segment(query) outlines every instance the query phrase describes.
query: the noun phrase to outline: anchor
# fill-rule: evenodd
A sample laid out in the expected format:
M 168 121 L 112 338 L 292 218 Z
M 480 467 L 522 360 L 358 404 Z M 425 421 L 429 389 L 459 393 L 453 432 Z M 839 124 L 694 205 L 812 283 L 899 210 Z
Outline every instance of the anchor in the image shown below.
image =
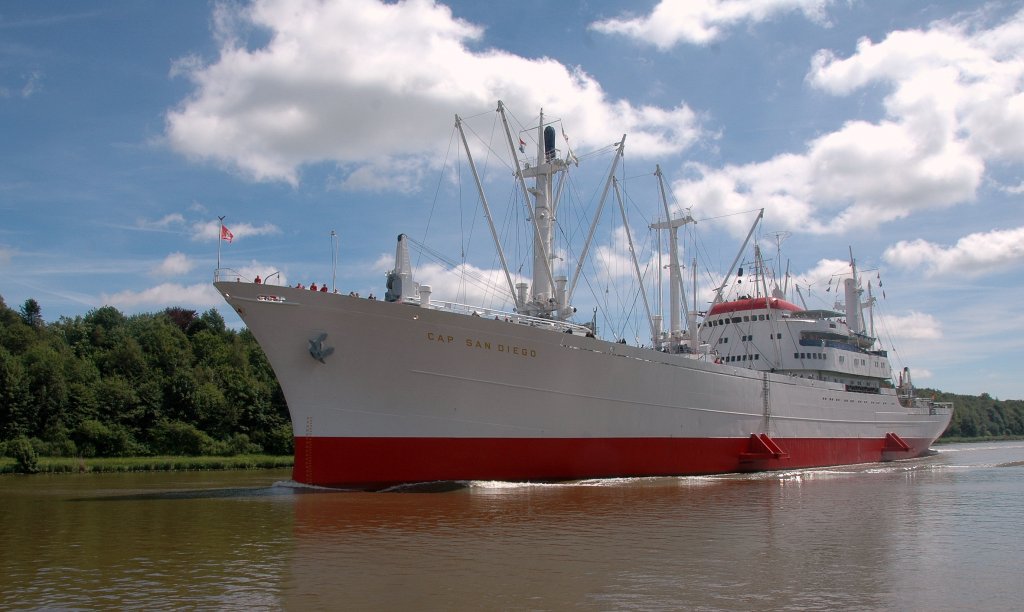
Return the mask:
M 327 333 L 322 333 L 314 339 L 309 339 L 309 352 L 312 357 L 321 363 L 325 363 L 325 358 L 334 352 L 334 347 L 324 347 L 323 342 L 327 337 Z

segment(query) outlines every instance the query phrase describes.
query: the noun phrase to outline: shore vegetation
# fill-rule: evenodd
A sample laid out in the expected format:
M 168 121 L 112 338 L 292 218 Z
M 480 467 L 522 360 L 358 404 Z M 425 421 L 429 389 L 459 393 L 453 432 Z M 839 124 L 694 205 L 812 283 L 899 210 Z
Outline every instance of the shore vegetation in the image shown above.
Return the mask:
M 293 451 L 292 429 L 284 397 L 264 354 L 249 331 L 229 329 L 216 309 L 201 313 L 173 306 L 160 312 L 127 316 L 110 305 L 95 309 L 84 315 L 45 323 L 38 302 L 29 298 L 18 310 L 8 307 L 0 296 L 0 455 L 24 472 L 61 470 L 80 471 L 79 466 L 107 465 L 92 459 L 123 459 L 108 465 L 135 465 L 130 458 L 149 460 L 170 457 L 207 458 L 205 465 L 226 464 L 229 457 L 290 456 Z

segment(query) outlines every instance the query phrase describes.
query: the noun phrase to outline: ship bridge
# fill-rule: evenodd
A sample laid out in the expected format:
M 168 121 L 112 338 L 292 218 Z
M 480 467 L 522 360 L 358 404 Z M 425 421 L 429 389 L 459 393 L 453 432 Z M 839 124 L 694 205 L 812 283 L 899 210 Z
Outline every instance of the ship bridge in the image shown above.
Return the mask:
M 707 343 L 719 362 L 749 369 L 787 373 L 794 376 L 843 384 L 849 391 L 878 392 L 885 380 L 891 379 L 892 372 L 885 350 L 872 350 L 876 338 L 850 330 L 843 313 L 829 310 L 806 310 L 780 298 L 744 298 L 714 305 L 710 310 L 701 328 L 701 341 Z

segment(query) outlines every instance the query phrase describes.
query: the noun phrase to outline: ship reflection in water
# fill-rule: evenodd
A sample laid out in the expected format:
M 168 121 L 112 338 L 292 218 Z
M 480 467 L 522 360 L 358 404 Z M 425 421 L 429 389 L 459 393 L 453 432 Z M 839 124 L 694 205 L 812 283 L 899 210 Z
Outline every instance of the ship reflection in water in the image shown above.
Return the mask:
M 974 533 L 963 515 L 971 511 L 951 500 L 967 486 L 953 453 L 894 464 L 713 477 L 596 480 L 562 484 L 462 483 L 444 493 L 325 493 L 296 496 L 294 581 L 284 602 L 290 607 L 324 606 L 341 600 L 354 607 L 408 608 L 426 603 L 440 607 L 562 609 L 581 606 L 598 609 L 718 609 L 859 608 L 948 609 L 974 606 L 988 598 L 992 608 L 1007 607 L 999 592 L 1015 591 L 1013 571 L 995 562 L 1012 558 L 1015 547 L 994 533 Z M 953 553 L 988 559 L 968 582 Z M 997 548 L 963 550 L 975 538 Z M 995 509 L 1024 518 L 1019 506 L 1002 505 Z M 1020 487 L 1003 493 L 1024 502 Z M 1010 478 L 1009 470 L 994 469 L 996 478 Z M 976 579 L 991 585 L 981 594 Z
M 939 455 L 885 464 L 706 477 L 594 480 L 555 484 L 484 482 L 431 484 L 374 493 L 327 490 L 291 483 L 285 471 L 0 477 L 0 608 L 403 609 L 902 609 L 907 610 L 1016 609 L 1020 600 L 1019 552 L 1024 544 L 1024 442 L 941 446 Z

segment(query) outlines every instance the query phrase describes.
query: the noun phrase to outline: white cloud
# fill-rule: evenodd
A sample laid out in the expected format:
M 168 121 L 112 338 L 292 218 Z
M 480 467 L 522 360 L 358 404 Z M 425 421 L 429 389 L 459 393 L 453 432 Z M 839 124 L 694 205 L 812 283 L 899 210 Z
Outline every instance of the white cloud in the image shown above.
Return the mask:
M 237 240 L 242 237 L 277 234 L 281 232 L 275 225 L 267 223 L 261 226 L 257 226 L 247 223 L 229 223 L 225 222 L 225 226 L 233 233 L 233 240 Z M 192 223 L 192 240 L 197 241 L 204 241 L 217 240 L 220 234 L 220 221 L 204 221 Z
M 923 240 L 901 241 L 886 250 L 882 256 L 888 263 L 907 269 L 924 268 L 926 275 L 955 274 L 970 276 L 980 276 L 997 272 L 1024 263 L 1024 227 L 971 234 L 959 239 L 955 245 L 947 247 Z
M 237 273 L 238 277 L 245 281 L 253 281 L 258 275 L 264 283 L 270 285 L 289 286 L 289 279 L 286 273 L 276 266 L 252 260 L 247 264 L 232 268 Z
M 636 275 L 632 259 L 629 253 L 628 246 L 629 242 L 627 233 L 624 227 L 618 225 L 613 230 L 608 244 L 596 244 L 592 246 L 593 252 L 593 264 L 597 277 L 607 282 L 614 282 L 635 279 Z M 640 265 L 642 270 L 651 266 L 641 261 Z M 657 254 L 651 254 L 652 262 Z
M 661 0 L 648 15 L 640 17 L 623 16 L 591 23 L 590 28 L 603 33 L 624 35 L 646 44 L 652 44 L 664 50 L 681 43 L 706 45 L 725 36 L 725 30 L 747 23 L 756 23 L 768 20 L 787 13 L 800 12 L 809 19 L 817 23 L 826 24 L 825 8 L 832 0 Z
M 164 283 L 138 292 L 129 290 L 111 294 L 102 294 L 101 303 L 121 308 L 131 308 L 143 306 L 152 306 L 165 307 L 175 305 L 205 307 L 220 306 L 224 300 L 211 283 L 201 283 L 187 286 L 171 283 Z
M 932 371 L 928 369 L 922 368 L 912 368 L 912 379 L 916 386 L 920 381 L 930 380 L 934 379 L 934 375 Z
M 508 292 L 506 280 L 503 271 L 496 269 L 483 269 L 467 264 L 460 264 L 451 270 L 434 263 L 426 263 L 417 267 L 414 276 L 415 281 L 422 285 L 430 285 L 432 292 L 431 300 L 451 301 L 459 303 L 488 306 L 493 308 L 512 307 L 512 300 Z M 393 267 L 393 258 L 391 258 L 388 269 Z
M 915 213 L 974 200 L 988 161 L 1024 162 L 1024 47 L 1007 42 L 1017 34 L 1024 36 L 1023 11 L 990 30 L 970 30 L 967 25 L 938 22 L 925 31 L 893 32 L 877 45 L 863 39 L 852 56 L 841 60 L 829 51 L 820 51 L 813 60 L 807 83 L 838 96 L 878 83 L 891 89 L 884 101 L 886 118 L 876 123 L 854 120 L 807 143 L 804 153 L 779 155 L 767 161 L 717 169 L 695 164 L 688 167 L 696 177 L 674 183 L 676 200 L 698 206 L 704 215 L 722 215 L 764 207 L 772 221 L 790 229 L 819 233 L 837 233 L 874 226 Z M 731 221 L 735 233 L 746 231 L 741 218 Z
M 641 155 L 660 156 L 684 149 L 700 135 L 696 117 L 685 105 L 667 109 L 609 100 L 598 82 L 580 69 L 546 58 L 524 58 L 495 49 L 475 50 L 484 36 L 482 28 L 454 17 L 449 8 L 426 0 L 409 0 L 388 5 L 374 0 L 349 0 L 333 2 L 258 0 L 250 7 L 231 10 L 222 7 L 215 22 L 221 47 L 217 61 L 204 64 L 191 57 L 176 64 L 173 72 L 189 76 L 196 88 L 191 95 L 166 115 L 166 135 L 172 147 L 188 156 L 217 162 L 259 180 L 298 183 L 301 166 L 325 161 L 338 164 L 349 178 L 338 182 L 345 187 L 379 189 L 387 184 L 376 176 L 384 170 L 411 173 L 413 178 L 395 184 L 407 191 L 425 159 L 434 164 L 447 143 L 455 113 L 492 109 L 500 98 L 515 112 L 532 113 L 542 106 L 549 117 L 571 120 L 569 129 L 576 149 L 601 146 L 629 131 L 632 149 Z M 261 48 L 245 48 L 242 38 L 246 27 L 266 32 L 268 42 Z M 398 158 L 405 164 L 391 165 Z
M 967 151 L 987 159 L 1024 160 L 1024 92 L 1020 86 L 1024 75 L 1024 48 L 1019 44 L 1024 37 L 1024 10 L 989 30 L 975 29 L 973 21 L 933 23 L 928 30 L 896 31 L 877 44 L 865 39 L 859 41 L 856 53 L 846 59 L 839 59 L 829 51 L 820 51 L 813 60 L 808 80 L 817 87 L 836 95 L 845 95 L 856 89 L 875 83 L 890 84 L 893 92 L 885 100 L 886 111 L 892 117 L 899 118 L 916 140 L 933 149 L 940 148 L 942 139 L 956 137 L 966 145 Z
M 428 168 L 426 160 L 421 158 L 396 157 L 390 159 L 372 160 L 357 167 L 342 178 L 333 181 L 334 185 L 340 189 L 379 192 L 395 191 L 408 194 L 416 192 L 420 181 Z
M 144 229 L 157 230 L 167 230 L 172 227 L 184 225 L 185 221 L 183 215 L 176 213 L 166 215 L 157 221 L 151 221 L 144 219 L 140 219 L 136 221 L 137 226 Z
M 21 90 L 21 96 L 26 99 L 31 97 L 42 89 L 42 73 L 39 71 L 33 71 L 27 76 L 26 81 Z
M 917 340 L 934 340 L 942 338 L 943 334 L 939 321 L 933 315 L 912 311 L 908 315 L 895 315 L 897 316 L 876 314 L 875 321 L 877 328 L 884 331 L 889 336 L 896 339 Z
M 170 254 L 158 265 L 152 270 L 152 274 L 159 276 L 177 276 L 188 273 L 195 267 L 196 263 L 183 253 L 179 252 L 175 252 Z
M 0 266 L 6 267 L 11 263 L 12 259 L 16 253 L 16 250 L 12 248 L 6 246 L 0 245 Z
M 789 281 L 789 287 L 798 286 L 809 309 L 833 309 L 846 298 L 843 288 L 844 278 L 849 277 L 851 272 L 848 261 L 835 259 L 821 259 L 809 270 L 803 273 L 794 273 Z

